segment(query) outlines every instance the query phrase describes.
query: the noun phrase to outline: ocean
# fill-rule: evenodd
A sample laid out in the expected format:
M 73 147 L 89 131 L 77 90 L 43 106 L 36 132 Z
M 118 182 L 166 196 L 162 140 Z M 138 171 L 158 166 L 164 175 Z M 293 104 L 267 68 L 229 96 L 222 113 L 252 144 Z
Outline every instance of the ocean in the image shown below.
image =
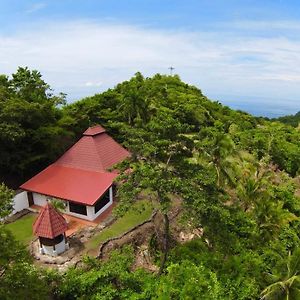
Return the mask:
M 244 111 L 256 116 L 261 116 L 265 117 L 274 118 L 287 115 L 293 115 L 300 111 L 300 100 L 282 99 L 268 98 L 264 97 L 252 96 L 245 96 L 223 95 L 207 95 L 209 99 L 216 100 L 223 104 L 228 106 L 233 109 L 236 109 Z

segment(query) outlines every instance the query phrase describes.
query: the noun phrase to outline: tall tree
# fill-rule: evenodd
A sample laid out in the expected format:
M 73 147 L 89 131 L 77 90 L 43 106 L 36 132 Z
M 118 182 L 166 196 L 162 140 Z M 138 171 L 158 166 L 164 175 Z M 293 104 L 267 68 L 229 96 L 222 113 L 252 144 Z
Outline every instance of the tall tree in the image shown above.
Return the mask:
M 62 120 L 63 116 L 58 106 L 65 103 L 64 95 L 54 96 L 49 86 L 42 78 L 41 74 L 37 71 L 31 71 L 27 68 L 19 68 L 15 74 L 10 78 L 2 76 L 0 80 L 0 158 L 0 180 L 5 182 L 15 187 L 23 180 L 31 176 L 54 159 L 63 151 L 68 144 L 71 133 L 64 129 Z
M 118 109 L 124 114 L 126 118 L 129 125 L 133 125 L 136 121 L 140 120 L 145 123 L 148 119 L 149 110 L 148 109 L 149 102 L 147 100 L 147 94 L 145 93 L 144 78 L 138 71 L 131 80 L 126 83 L 127 85 L 124 89 L 124 95 L 121 103 Z
M 209 162 L 215 168 L 217 180 L 216 184 L 219 187 L 225 186 L 227 184 L 231 184 L 231 185 L 235 183 L 234 172 L 234 168 L 237 163 L 237 161 L 232 157 L 237 154 L 236 152 L 235 145 L 230 135 L 226 133 L 222 132 L 220 121 L 216 123 L 216 128 L 206 128 L 200 131 L 199 136 L 199 141 L 196 145 L 196 150 L 202 159 L 205 153 L 206 158 Z
M 4 183 L 1 183 L 0 186 L 0 222 L 1 224 L 1 220 L 8 216 L 12 211 L 13 207 L 13 198 L 14 194 L 13 190 L 9 189 Z
M 169 249 L 169 218 L 168 213 L 172 203 L 172 196 L 179 192 L 180 177 L 178 169 L 183 162 L 185 156 L 191 154 L 189 144 L 189 140 L 182 135 L 186 130 L 186 126 L 182 126 L 178 120 L 172 116 L 171 110 L 163 109 L 155 116 L 142 128 L 137 129 L 128 127 L 123 129 L 130 137 L 128 141 L 128 146 L 132 153 L 132 160 L 130 166 L 131 172 L 127 172 L 121 179 L 127 181 L 120 187 L 119 194 L 123 203 L 127 203 L 133 200 L 140 191 L 144 189 L 153 194 L 158 204 L 159 211 L 162 214 L 163 220 L 162 254 L 159 274 L 162 273 L 165 267 Z

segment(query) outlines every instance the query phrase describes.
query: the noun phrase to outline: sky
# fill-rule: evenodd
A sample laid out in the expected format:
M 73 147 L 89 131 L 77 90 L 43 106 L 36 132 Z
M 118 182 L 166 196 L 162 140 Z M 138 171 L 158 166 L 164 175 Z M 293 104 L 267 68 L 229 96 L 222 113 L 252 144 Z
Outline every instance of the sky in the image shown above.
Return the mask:
M 0 0 L 0 73 L 8 75 L 14 73 L 19 66 L 27 66 L 40 71 L 45 81 L 50 84 L 56 93 L 65 92 L 69 102 L 104 91 L 129 78 L 139 71 L 149 77 L 156 73 L 169 74 L 169 67 L 173 66 L 182 80 L 201 89 L 204 94 L 233 108 L 245 110 L 256 115 L 275 116 L 295 113 L 300 110 L 300 1 L 260 0 L 89 0 L 26 0 Z

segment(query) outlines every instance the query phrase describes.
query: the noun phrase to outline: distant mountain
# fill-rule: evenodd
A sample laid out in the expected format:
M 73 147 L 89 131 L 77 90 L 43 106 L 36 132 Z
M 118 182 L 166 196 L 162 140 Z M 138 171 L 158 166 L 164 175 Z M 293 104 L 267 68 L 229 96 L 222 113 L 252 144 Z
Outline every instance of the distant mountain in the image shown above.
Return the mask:
M 278 121 L 291 126 L 296 127 L 299 125 L 300 121 L 300 111 L 294 115 L 289 115 L 277 118 L 271 119 L 274 121 Z

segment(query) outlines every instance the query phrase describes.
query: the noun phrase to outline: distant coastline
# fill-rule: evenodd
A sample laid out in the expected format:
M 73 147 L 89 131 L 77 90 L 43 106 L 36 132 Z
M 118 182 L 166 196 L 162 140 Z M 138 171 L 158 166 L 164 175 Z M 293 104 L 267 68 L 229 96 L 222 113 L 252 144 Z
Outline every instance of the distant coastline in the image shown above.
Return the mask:
M 295 101 L 290 100 L 274 99 L 264 97 L 252 96 L 247 96 L 221 95 L 206 95 L 211 99 L 219 101 L 223 104 L 228 106 L 233 109 L 240 110 L 244 111 L 256 116 L 261 116 L 270 118 L 274 118 L 289 115 L 293 115 L 299 111 L 300 111 L 300 99 L 298 105 L 295 105 Z
M 262 117 L 275 118 L 289 115 L 293 115 L 300 111 L 300 98 L 298 105 L 295 105 L 295 100 L 285 99 L 275 99 L 266 97 L 252 96 L 230 95 L 218 94 L 210 93 L 204 90 L 201 91 L 211 100 L 214 101 L 218 101 L 224 105 L 226 105 L 233 109 L 238 110 L 244 111 L 258 117 L 260 116 Z M 102 87 L 100 90 L 98 87 L 88 93 L 84 93 L 79 91 L 71 92 L 67 94 L 67 103 L 73 103 L 87 97 L 91 97 L 95 94 L 104 92 L 106 90 L 110 87 Z

